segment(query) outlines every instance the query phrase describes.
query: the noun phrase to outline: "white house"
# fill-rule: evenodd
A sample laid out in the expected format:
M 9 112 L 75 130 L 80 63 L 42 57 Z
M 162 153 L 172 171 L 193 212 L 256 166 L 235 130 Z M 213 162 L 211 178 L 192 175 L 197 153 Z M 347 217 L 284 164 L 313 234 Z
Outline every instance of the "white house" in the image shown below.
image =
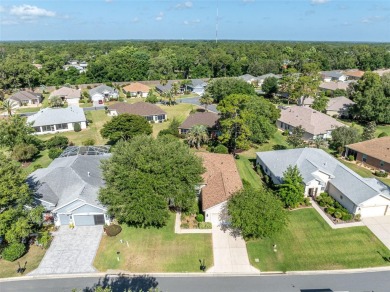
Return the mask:
M 161 123 L 167 120 L 167 113 L 156 105 L 149 103 L 141 101 L 133 104 L 130 104 L 123 102 L 116 103 L 108 107 L 108 115 L 112 116 L 116 116 L 120 114 L 129 114 L 138 115 L 144 117 L 149 122 L 157 123 Z
M 45 108 L 36 113 L 32 115 L 27 117 L 27 123 L 31 124 L 34 128 L 37 134 L 57 133 L 60 132 L 70 131 L 74 130 L 74 125 L 78 122 L 80 125 L 81 129 L 86 129 L 87 123 L 85 115 L 83 109 L 75 106 L 71 106 L 66 108 Z
M 283 174 L 289 166 L 297 166 L 303 178 L 303 182 L 305 186 L 305 196 L 315 197 L 321 193 L 326 192 L 342 205 L 352 214 L 360 214 L 362 218 L 380 216 L 390 216 L 390 187 L 375 178 L 363 178 L 333 157 L 321 149 L 307 148 L 261 152 L 256 153 L 257 157 L 256 163 L 261 166 L 263 170 L 272 180 L 276 184 L 281 184 L 283 181 Z
M 207 86 L 207 82 L 204 81 L 200 79 L 192 79 L 190 84 L 188 85 L 187 86 L 188 89 L 192 91 L 192 93 L 194 93 L 200 96 L 202 96 L 204 93 Z
M 344 82 L 346 81 L 348 77 L 340 71 L 323 71 L 322 73 L 321 71 L 321 76 L 324 82 L 336 81 L 340 82 Z
M 117 90 L 114 88 L 104 85 L 100 85 L 88 91 L 91 98 L 94 107 L 95 106 L 100 106 L 104 105 L 104 101 L 108 101 L 111 99 L 118 99 L 119 95 Z
M 63 87 L 59 89 L 54 91 L 50 94 L 49 99 L 53 98 L 54 97 L 60 97 L 62 100 L 67 102 L 68 104 L 69 105 L 78 106 L 81 97 L 81 93 L 80 90 L 67 87 Z
M 124 87 L 123 88 L 124 93 L 130 95 L 130 97 L 139 97 L 146 98 L 151 88 L 148 86 L 138 82 L 134 82 Z

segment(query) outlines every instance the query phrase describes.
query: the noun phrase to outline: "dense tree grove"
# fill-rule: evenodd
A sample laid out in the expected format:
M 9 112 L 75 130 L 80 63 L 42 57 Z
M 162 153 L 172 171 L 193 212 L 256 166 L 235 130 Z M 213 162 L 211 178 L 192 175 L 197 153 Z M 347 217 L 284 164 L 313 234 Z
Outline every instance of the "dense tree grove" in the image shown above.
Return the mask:
M 0 88 L 5 89 L 36 87 L 42 85 L 82 84 L 87 83 L 118 81 L 176 79 L 220 77 L 237 76 L 248 73 L 256 76 L 268 73 L 281 73 L 283 68 L 288 66 L 302 72 L 306 63 L 316 62 L 321 70 L 356 68 L 364 70 L 372 70 L 385 67 L 390 67 L 390 44 L 315 43 L 293 42 L 251 42 L 241 41 L 231 42 L 227 41 L 216 44 L 210 41 L 87 41 L 83 42 L 0 42 Z M 88 72 L 80 74 L 75 68 L 70 68 L 66 71 L 62 68 L 71 60 L 76 60 L 88 62 Z M 42 69 L 37 68 L 32 64 L 42 64 Z

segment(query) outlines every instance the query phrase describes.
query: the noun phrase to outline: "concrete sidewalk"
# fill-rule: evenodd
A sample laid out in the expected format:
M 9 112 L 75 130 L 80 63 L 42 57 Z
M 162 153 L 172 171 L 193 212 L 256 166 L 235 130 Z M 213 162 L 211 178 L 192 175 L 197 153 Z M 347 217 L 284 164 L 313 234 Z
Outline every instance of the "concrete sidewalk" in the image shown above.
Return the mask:
M 385 246 L 390 250 L 390 216 L 382 216 L 380 217 L 374 217 L 364 218 L 363 221 L 366 226 L 372 231 Z
M 218 226 L 212 228 L 213 248 L 214 262 L 214 266 L 207 271 L 207 273 L 224 274 L 222 273 L 236 274 L 234 273 L 243 274 L 260 274 L 260 271 L 250 265 L 245 242 L 241 236 L 234 237 L 229 230 L 225 231 L 221 230 Z

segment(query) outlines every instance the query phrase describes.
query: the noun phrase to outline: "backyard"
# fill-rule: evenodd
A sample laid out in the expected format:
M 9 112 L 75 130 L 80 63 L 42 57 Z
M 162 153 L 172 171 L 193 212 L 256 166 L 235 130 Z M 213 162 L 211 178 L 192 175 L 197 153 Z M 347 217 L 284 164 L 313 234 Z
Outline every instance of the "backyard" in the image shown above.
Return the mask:
M 374 177 L 390 186 L 390 178 L 383 178 L 375 176 L 370 169 L 365 168 L 358 165 L 354 163 L 348 162 L 343 159 L 338 159 L 339 161 L 361 176 L 363 177 L 370 178 Z
M 286 229 L 272 238 L 247 241 L 248 254 L 251 264 L 262 271 L 289 271 L 322 270 L 364 268 L 380 266 L 390 266 L 390 263 L 385 261 L 382 257 L 386 256 L 390 256 L 390 252 L 367 227 L 355 227 L 332 230 L 314 209 L 310 208 L 293 211 L 290 211 L 289 218 L 290 222 Z M 273 251 L 273 244 L 277 244 L 277 252 Z M 259 258 L 259 263 L 254 260 Z
M 172 213 L 166 226 L 162 228 L 138 228 L 122 225 L 122 232 L 115 237 L 103 236 L 95 259 L 94 266 L 101 271 L 106 271 L 111 269 L 142 273 L 147 272 L 200 272 L 200 267 L 199 260 L 204 258 L 207 268 L 211 267 L 213 262 L 212 247 L 212 241 L 211 234 L 174 234 L 174 226 L 175 214 Z M 119 252 L 119 262 L 117 259 L 117 252 Z M 121 244 L 120 240 L 124 241 Z

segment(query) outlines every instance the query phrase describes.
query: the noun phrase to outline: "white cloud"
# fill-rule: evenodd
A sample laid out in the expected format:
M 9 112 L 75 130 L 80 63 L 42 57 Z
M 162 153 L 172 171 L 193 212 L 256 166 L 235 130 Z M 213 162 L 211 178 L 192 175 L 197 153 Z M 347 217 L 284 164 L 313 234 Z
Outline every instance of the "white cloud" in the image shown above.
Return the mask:
M 199 19 L 194 19 L 196 20 L 185 20 L 183 23 L 186 25 L 193 25 L 197 24 L 201 22 Z
M 163 19 L 164 13 L 162 12 L 161 11 L 155 19 L 157 21 L 161 21 Z
M 362 23 L 368 24 L 376 22 L 379 22 L 385 19 L 384 18 L 383 16 L 368 16 L 370 17 L 366 17 L 361 20 Z
M 137 17 L 134 17 L 131 21 L 131 22 L 136 23 L 140 21 L 141 20 Z
M 174 7 L 177 9 L 188 9 L 192 8 L 193 4 L 191 1 L 187 1 L 185 2 L 179 3 Z
M 5 12 L 5 8 L 2 6 L 0 6 L 0 13 Z
M 311 3 L 317 5 L 315 4 L 321 5 L 319 4 L 324 4 L 330 1 L 331 0 L 311 0 Z
M 10 15 L 16 16 L 23 20 L 31 20 L 36 19 L 42 17 L 54 17 L 56 16 L 56 12 L 51 11 L 35 6 L 28 5 L 26 4 L 22 4 L 24 5 L 16 6 L 12 6 L 9 12 Z

